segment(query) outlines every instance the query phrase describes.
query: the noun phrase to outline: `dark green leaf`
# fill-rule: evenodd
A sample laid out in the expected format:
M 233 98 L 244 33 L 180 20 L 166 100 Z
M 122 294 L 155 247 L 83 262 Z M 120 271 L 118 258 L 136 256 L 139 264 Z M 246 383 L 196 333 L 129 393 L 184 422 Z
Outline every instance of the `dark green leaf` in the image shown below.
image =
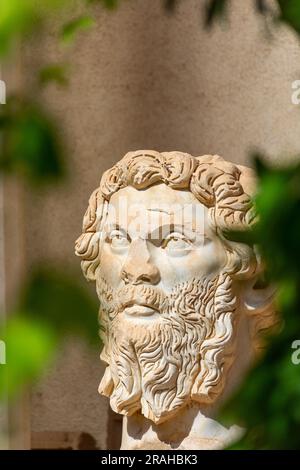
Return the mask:
M 34 183 L 40 184 L 61 177 L 64 173 L 64 168 L 62 150 L 58 137 L 58 133 L 53 122 L 40 107 L 33 103 L 17 97 L 11 97 L 5 106 L 0 107 L 0 131 L 2 135 L 2 146 L 0 156 L 0 170 L 13 173 L 18 174 Z
M 76 281 L 73 276 L 57 269 L 41 267 L 36 269 L 28 283 L 23 293 L 20 307 L 23 311 L 30 312 L 31 317 L 43 322 L 55 330 L 56 334 L 61 335 L 72 334 L 76 333 L 84 336 L 91 342 L 99 342 L 98 333 L 98 307 L 97 302 L 92 300 L 90 296 L 83 287 L 81 282 Z
M 294 29 L 295 29 L 297 33 L 300 33 L 300 0 L 278 0 L 279 9 L 280 9 L 281 20 L 285 22 Z
M 55 333 L 40 321 L 26 318 L 25 314 L 13 313 L 7 323 L 7 325 L 0 330 L 0 337 L 6 347 L 5 353 L 6 357 L 6 364 L 0 366 L 0 399 L 6 396 L 11 397 L 20 392 L 25 387 L 42 375 L 55 351 L 57 346 Z
M 58 64 L 50 64 L 41 69 L 39 73 L 39 81 L 41 85 L 45 85 L 51 82 L 54 82 L 61 86 L 66 86 L 68 83 L 67 73 L 66 66 Z
M 218 19 L 224 17 L 229 0 L 207 0 L 205 6 L 204 10 L 205 16 L 205 25 L 208 27 L 212 26 L 213 23 Z

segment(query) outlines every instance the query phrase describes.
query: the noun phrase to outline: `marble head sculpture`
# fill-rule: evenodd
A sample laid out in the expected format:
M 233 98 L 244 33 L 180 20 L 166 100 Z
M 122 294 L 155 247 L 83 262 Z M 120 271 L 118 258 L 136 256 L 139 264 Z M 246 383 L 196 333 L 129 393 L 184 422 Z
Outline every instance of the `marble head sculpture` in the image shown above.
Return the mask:
M 192 435 L 191 443 L 182 448 L 219 447 L 227 438 L 215 438 L 219 431 L 212 431 L 209 409 L 215 406 L 249 366 L 261 346 L 261 331 L 272 326 L 275 321 L 270 291 L 258 282 L 264 269 L 255 248 L 231 241 L 226 232 L 233 230 L 245 230 L 256 222 L 251 199 L 256 185 L 251 169 L 231 163 L 216 155 L 193 156 L 179 152 L 138 151 L 129 153 L 102 176 L 100 185 L 91 195 L 83 223 L 83 232 L 76 242 L 76 254 L 81 257 L 83 273 L 88 280 L 95 281 L 100 304 L 101 335 L 104 345 L 101 356 L 107 367 L 99 388 L 100 393 L 110 398 L 110 405 L 114 411 L 139 421 L 138 439 L 142 439 L 150 424 L 156 435 L 156 441 L 163 441 L 162 437 L 157 438 L 160 429 L 167 433 L 166 442 L 178 442 Z M 210 420 L 206 437 L 207 445 L 199 443 L 199 416 Z M 182 417 L 181 430 L 173 431 Z M 154 448 L 153 438 L 147 445 Z M 170 423 L 174 424 L 171 438 Z M 219 444 L 209 442 L 215 439 Z

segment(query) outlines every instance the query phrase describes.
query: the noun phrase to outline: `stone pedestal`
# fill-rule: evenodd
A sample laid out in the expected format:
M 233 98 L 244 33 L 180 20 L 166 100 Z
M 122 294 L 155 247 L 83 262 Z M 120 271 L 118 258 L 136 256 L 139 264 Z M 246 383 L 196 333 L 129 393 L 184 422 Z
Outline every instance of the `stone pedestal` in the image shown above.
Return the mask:
M 204 410 L 201 412 L 198 405 L 193 403 L 188 405 L 175 417 L 159 425 L 157 425 L 146 419 L 139 412 L 129 417 L 124 417 L 123 424 L 122 444 L 121 449 L 139 450 L 144 449 L 167 450 L 194 450 L 221 449 L 235 441 L 243 434 L 243 429 L 235 425 L 227 428 L 214 419 L 211 410 Z

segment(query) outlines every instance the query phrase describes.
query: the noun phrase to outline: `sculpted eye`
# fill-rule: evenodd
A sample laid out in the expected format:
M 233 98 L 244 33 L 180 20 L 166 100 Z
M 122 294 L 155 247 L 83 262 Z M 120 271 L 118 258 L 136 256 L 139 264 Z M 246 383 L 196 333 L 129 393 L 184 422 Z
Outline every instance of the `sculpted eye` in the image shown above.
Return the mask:
M 166 249 L 170 252 L 175 254 L 178 253 L 185 254 L 192 248 L 192 244 L 191 243 L 183 234 L 175 232 L 173 232 L 168 235 L 164 240 L 162 244 L 162 248 Z
M 108 238 L 110 243 L 113 248 L 126 248 L 130 243 L 125 233 L 119 230 L 113 230 L 110 234 Z

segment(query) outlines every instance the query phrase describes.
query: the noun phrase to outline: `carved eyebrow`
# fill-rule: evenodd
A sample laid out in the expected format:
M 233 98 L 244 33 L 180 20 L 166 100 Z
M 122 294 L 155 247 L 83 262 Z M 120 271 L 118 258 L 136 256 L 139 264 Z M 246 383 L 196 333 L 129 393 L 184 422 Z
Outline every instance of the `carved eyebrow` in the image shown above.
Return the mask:
M 150 234 L 155 231 L 164 229 L 165 227 L 170 229 L 169 231 L 171 232 L 177 230 L 184 233 L 185 231 L 187 232 L 200 233 L 198 229 L 194 227 L 192 222 L 188 223 L 186 223 L 183 225 L 179 223 L 173 223 L 164 223 L 160 225 L 159 225 L 149 232 L 148 234 Z
M 179 224 L 169 223 L 171 224 L 163 224 L 158 226 L 154 229 L 148 232 L 147 237 L 151 242 L 155 244 L 155 240 L 158 243 L 167 236 L 171 233 L 176 231 L 185 235 L 189 238 L 191 239 L 195 239 L 197 234 L 197 230 L 196 229 L 192 227 L 187 229 L 187 227 Z
M 166 213 L 166 214 L 170 215 L 174 215 L 174 212 L 170 211 L 172 212 L 170 212 L 164 209 L 160 208 L 148 208 L 147 211 L 158 212 Z
M 169 211 L 167 209 L 160 207 L 151 207 L 146 209 L 148 211 L 163 213 L 164 213 L 171 216 L 172 215 L 174 215 L 179 212 L 182 211 L 182 207 L 177 207 L 177 208 L 175 211 L 174 209 Z

